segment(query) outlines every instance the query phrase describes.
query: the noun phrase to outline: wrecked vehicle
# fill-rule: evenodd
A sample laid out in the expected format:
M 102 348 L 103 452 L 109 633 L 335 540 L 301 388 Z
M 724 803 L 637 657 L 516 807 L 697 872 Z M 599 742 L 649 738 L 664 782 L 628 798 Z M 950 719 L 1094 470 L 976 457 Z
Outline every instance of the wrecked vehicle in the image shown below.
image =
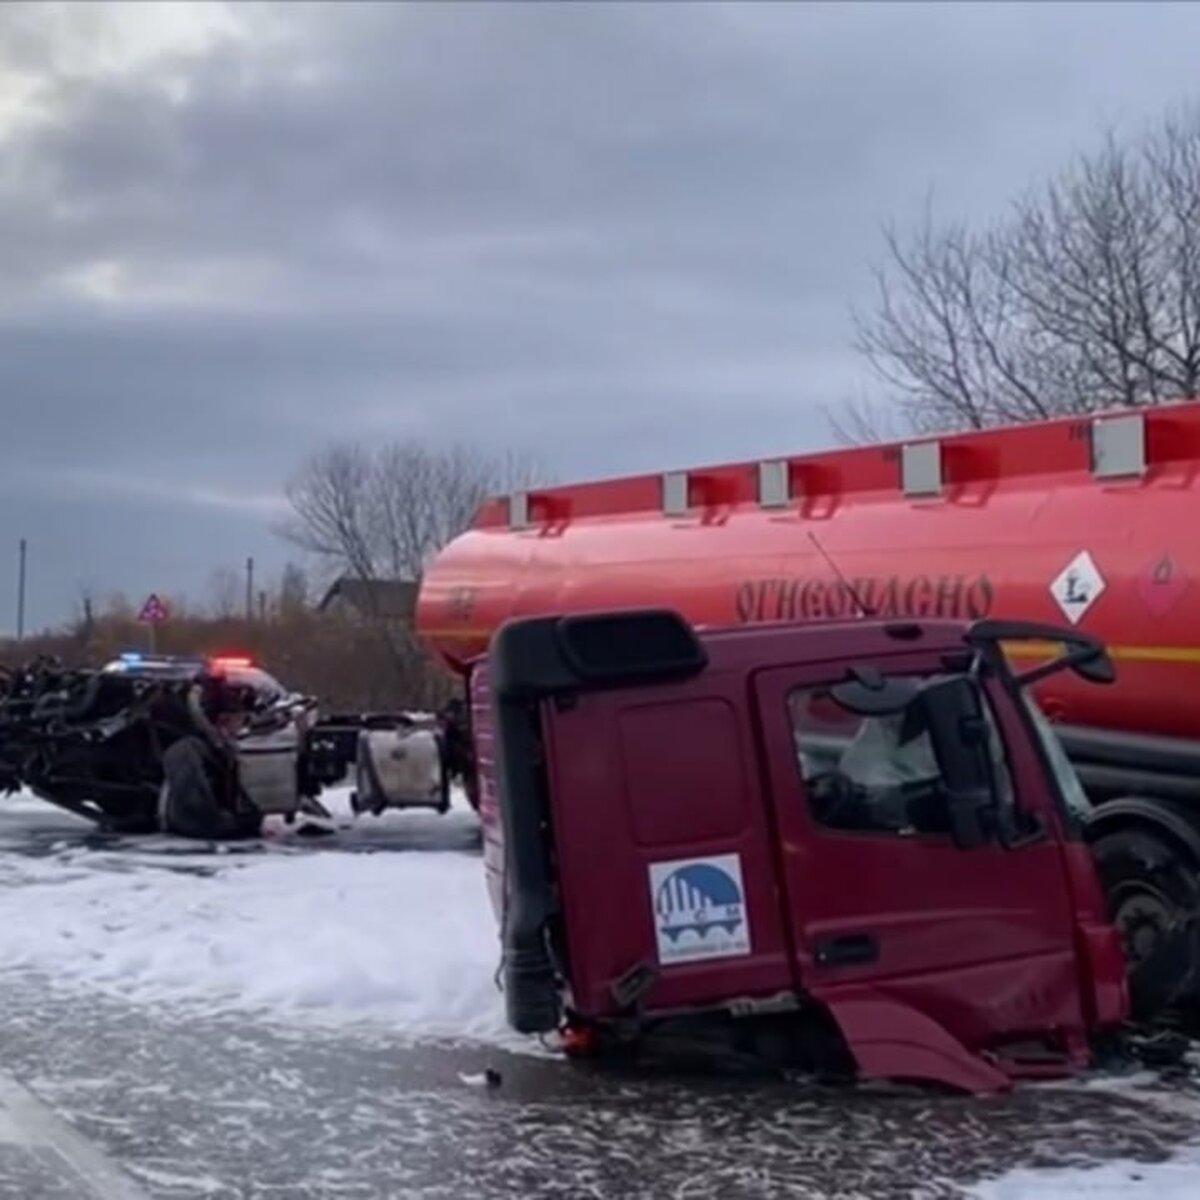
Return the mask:
M 880 619 L 997 619 L 1068 625 L 1102 640 L 1121 673 L 1112 686 L 1094 689 L 1069 672 L 1055 672 L 1030 686 L 1092 807 L 1086 831 L 1131 961 L 1152 955 L 1160 937 L 1200 905 L 1200 705 L 1191 702 L 1200 655 L 1200 627 L 1193 619 L 1200 568 L 1200 527 L 1193 518 L 1200 486 L 1200 404 L 1190 401 L 1151 408 L 1092 414 L 857 447 L 711 464 L 539 488 L 487 500 L 466 531 L 437 553 L 423 572 L 416 624 L 429 649 L 463 679 L 504 619 L 635 606 L 669 606 L 697 626 Z M 1022 642 L 1009 651 L 1028 666 L 1045 658 L 1046 647 Z
M 1070 763 L 1028 690 L 1058 671 L 1093 685 L 1111 683 L 1116 671 L 1102 644 L 1084 633 L 1031 623 L 867 620 L 696 630 L 670 609 L 518 618 L 501 625 L 488 655 L 473 663 L 472 688 L 489 884 L 502 938 L 502 974 L 508 1022 L 523 1034 L 562 1031 L 575 1052 L 631 1051 L 673 1041 L 735 1049 L 777 1064 L 840 1077 L 932 1083 L 979 1094 L 1006 1090 L 1017 1080 L 1071 1075 L 1095 1063 L 1135 1016 L 1146 1022 L 1165 1012 L 1192 986 L 1196 914 L 1161 934 L 1154 953 L 1130 971 L 1087 833 L 1090 809 Z M 1052 659 L 1017 674 L 1004 651 L 1015 644 L 1058 648 Z
M 129 653 L 95 669 L 68 670 L 46 658 L 0 677 L 0 791 L 11 793 L 23 787 L 40 798 L 89 819 L 108 832 L 133 834 L 167 831 L 181 836 L 220 840 L 258 837 L 266 817 L 278 816 L 290 823 L 303 816 L 311 830 L 332 815 L 320 799 L 322 791 L 353 779 L 351 806 L 354 813 L 418 807 L 447 811 L 451 783 L 463 773 L 461 739 L 443 730 L 440 718 L 424 721 L 410 713 L 320 716 L 314 699 L 290 691 L 249 658 L 168 656 Z

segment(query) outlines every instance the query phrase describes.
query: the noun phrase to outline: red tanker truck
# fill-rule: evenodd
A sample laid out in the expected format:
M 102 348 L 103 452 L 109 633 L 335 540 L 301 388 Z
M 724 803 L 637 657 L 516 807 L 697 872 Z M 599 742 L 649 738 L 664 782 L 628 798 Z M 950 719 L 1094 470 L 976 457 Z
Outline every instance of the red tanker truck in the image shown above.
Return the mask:
M 497 498 L 484 505 L 471 528 L 434 559 L 422 583 L 417 618 L 421 636 L 448 665 L 468 679 L 505 621 L 541 615 L 661 607 L 676 611 L 698 629 L 871 619 L 1033 622 L 1075 629 L 1105 643 L 1118 672 L 1111 687 L 1091 687 L 1069 670 L 1050 673 L 1032 689 L 1069 761 L 1062 764 L 1066 789 L 1083 787 L 1087 835 L 1127 958 L 1135 969 L 1198 907 L 1200 892 L 1200 705 L 1193 690 L 1200 682 L 1200 404 L 1189 403 L 874 446 L 583 483 Z M 1025 640 L 1005 647 L 1026 668 L 1051 655 L 1052 648 Z

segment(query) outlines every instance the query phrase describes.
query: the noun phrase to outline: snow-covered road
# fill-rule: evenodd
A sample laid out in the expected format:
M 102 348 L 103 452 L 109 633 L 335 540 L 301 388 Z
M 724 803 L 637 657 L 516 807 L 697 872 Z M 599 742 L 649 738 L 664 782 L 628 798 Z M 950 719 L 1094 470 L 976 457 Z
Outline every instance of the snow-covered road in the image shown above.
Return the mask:
M 1194 1200 L 1200 1193 L 1200 1149 L 1190 1148 L 1179 1152 L 1163 1163 L 1149 1165 L 1128 1160 L 1080 1169 L 1051 1171 L 1023 1168 L 1016 1168 L 995 1181 L 970 1189 L 971 1200 L 1124 1200 L 1128 1197 L 1152 1196 L 1157 1200 Z
M 224 848 L 224 853 L 198 852 L 194 845 L 171 838 L 127 839 L 107 850 L 84 821 L 23 798 L 0 808 L 0 969 L 36 968 L 65 988 L 109 994 L 134 1003 L 190 1007 L 205 1014 L 228 1012 L 269 1014 L 339 1027 L 348 1022 L 375 1023 L 401 1036 L 472 1038 L 517 1045 L 505 1033 L 500 996 L 494 982 L 498 947 L 478 853 L 478 821 L 464 806 L 442 816 L 432 813 L 390 814 L 349 823 L 334 842 L 303 839 L 279 823 L 264 846 Z M 339 817 L 346 813 L 345 797 L 334 794 L 330 806 Z
M 125 1167 L 151 1196 L 216 1198 L 464 1195 L 483 1197 L 968 1196 L 989 1200 L 1152 1195 L 1159 1200 L 1200 1196 L 1200 1085 L 1141 1080 L 1024 1089 L 1013 1097 L 977 1102 L 908 1095 L 816 1093 L 796 1086 L 580 1073 L 507 1031 L 495 983 L 496 939 L 483 881 L 477 820 L 469 810 L 348 821 L 336 838 L 311 841 L 278 827 L 264 845 L 213 854 L 166 838 L 106 842 L 85 823 L 26 797 L 0 801 L 0 970 L 6 983 L 0 1057 L 5 1068 Z M 501 1070 L 502 1086 L 483 1090 L 465 1082 L 487 1065 Z

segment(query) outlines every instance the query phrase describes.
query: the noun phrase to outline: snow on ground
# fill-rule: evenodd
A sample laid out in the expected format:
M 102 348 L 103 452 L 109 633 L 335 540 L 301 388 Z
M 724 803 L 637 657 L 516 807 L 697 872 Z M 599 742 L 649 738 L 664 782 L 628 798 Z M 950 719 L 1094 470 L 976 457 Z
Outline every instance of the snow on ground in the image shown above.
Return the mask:
M 1120 1160 L 1093 1167 L 1057 1170 L 1017 1168 L 999 1179 L 969 1189 L 967 1195 L 975 1200 L 1119 1200 L 1132 1196 L 1154 1196 L 1155 1200 L 1195 1200 L 1200 1194 L 1200 1147 L 1192 1147 L 1163 1163 L 1149 1164 Z
M 1153 1194 L 1156 1200 L 1200 1197 L 1200 1147 L 1158 1163 L 1200 1129 L 1200 1092 L 1158 1088 L 1153 1074 L 1020 1089 L 1013 1096 L 981 1104 L 921 1095 L 812 1095 L 794 1086 L 767 1089 L 559 1073 L 530 1057 L 503 1061 L 503 1088 L 472 1088 L 464 1082 L 495 1061 L 492 1046 L 539 1050 L 506 1030 L 495 974 L 499 951 L 484 880 L 478 819 L 462 802 L 446 816 L 414 812 L 351 820 L 345 794 L 335 794 L 338 836 L 310 841 L 278 824 L 262 842 L 216 852 L 175 838 L 100 838 L 89 824 L 27 796 L 0 798 L 0 970 L 10 1001 L 1 1044 L 7 1069 L 19 1072 L 113 1154 L 130 1158 L 155 1195 L 243 1197 L 242 1179 L 292 1197 L 338 1194 L 378 1195 L 409 1183 L 407 1194 L 456 1194 L 478 1187 L 481 1161 L 495 1196 L 561 1195 L 564 1184 L 595 1195 L 972 1197 L 976 1200 L 1095 1200 Z M 452 1054 L 418 1044 L 432 1039 L 467 1044 Z
M 970 1200 L 1113 1200 L 1130 1196 L 1154 1196 L 1156 1200 L 1193 1200 L 1200 1195 L 1200 1142 L 1190 1137 L 1169 1155 L 1163 1150 L 1163 1161 L 1148 1162 L 1120 1156 L 1102 1163 L 1089 1163 L 1083 1154 L 1078 1165 L 1047 1167 L 1018 1166 L 995 1178 L 964 1190 Z M 1167 1119 L 1187 1121 L 1193 1128 L 1200 1119 L 1200 1093 L 1194 1085 L 1195 1073 L 1200 1067 L 1200 1054 L 1194 1051 L 1185 1056 L 1194 1081 L 1185 1086 L 1172 1086 L 1149 1069 L 1124 1075 L 1026 1086 L 1045 1094 L 1062 1096 L 1065 1103 L 1085 1094 L 1113 1096 L 1161 1113 Z
M 0 802 L 0 970 L 36 972 L 61 987 L 103 992 L 135 1003 L 193 1005 L 198 1013 L 262 1013 L 301 1023 L 378 1025 L 404 1037 L 480 1040 L 510 1046 L 527 1045 L 506 1030 L 501 997 L 494 980 L 498 964 L 497 932 L 486 894 L 478 819 L 462 800 L 449 813 L 399 812 L 351 820 L 344 795 L 326 797 L 341 826 L 336 837 L 307 841 L 279 823 L 264 842 L 209 851 L 171 837 L 124 839 L 113 847 L 96 838 L 89 824 L 24 795 Z

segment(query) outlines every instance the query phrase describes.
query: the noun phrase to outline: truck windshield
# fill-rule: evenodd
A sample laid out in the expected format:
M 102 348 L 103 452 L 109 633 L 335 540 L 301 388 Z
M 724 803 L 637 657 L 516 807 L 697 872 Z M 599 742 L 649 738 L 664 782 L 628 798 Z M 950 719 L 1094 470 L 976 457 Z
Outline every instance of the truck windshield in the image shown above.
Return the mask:
M 942 772 L 922 708 L 915 706 L 884 715 L 858 715 L 838 703 L 829 684 L 796 687 L 787 696 L 793 741 L 812 817 L 825 827 L 862 833 L 910 835 L 917 831 L 936 832 L 931 822 L 943 821 Z M 1015 793 L 1005 745 L 989 698 L 985 694 L 983 710 L 997 801 L 1003 810 L 1015 815 Z M 941 673 L 888 676 L 890 683 L 933 684 L 945 678 Z
M 1023 688 L 1020 693 L 1022 702 L 1029 716 L 1044 750 L 1046 758 L 1068 808 L 1073 815 L 1079 818 L 1086 818 L 1092 807 L 1081 782 L 1063 747 L 1052 725 L 1032 695 Z

